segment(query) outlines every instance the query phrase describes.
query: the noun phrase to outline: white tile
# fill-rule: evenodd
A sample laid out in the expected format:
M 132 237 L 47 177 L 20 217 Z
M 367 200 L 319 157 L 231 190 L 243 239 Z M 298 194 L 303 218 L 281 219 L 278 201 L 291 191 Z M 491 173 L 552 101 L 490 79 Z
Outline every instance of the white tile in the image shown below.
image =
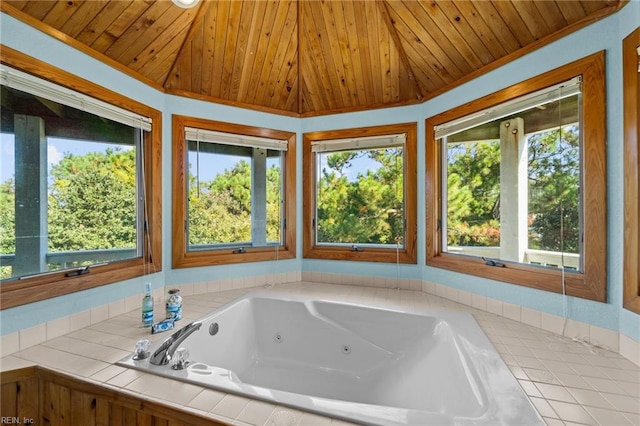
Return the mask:
M 545 399 L 536 397 L 530 397 L 530 399 L 533 404 L 540 415 L 544 417 L 554 418 L 558 418 L 558 416 L 553 409 Z
M 521 321 L 521 307 L 518 305 L 513 304 L 505 302 L 503 302 L 503 311 L 502 315 L 507 318 L 509 318 L 517 321 Z
M 212 280 L 208 282 L 207 281 L 206 287 L 207 285 L 207 292 L 209 293 L 213 293 L 221 291 L 220 288 L 220 281 L 218 280 Z
M 517 355 L 512 356 L 520 366 L 523 367 L 541 370 L 544 370 L 544 364 L 539 360 L 537 358 Z
M 620 394 L 624 394 L 624 391 L 618 386 L 616 381 L 597 377 L 589 377 L 585 376 L 583 377 L 591 386 L 591 387 L 600 392 L 607 393 Z
M 472 293 L 466 292 L 468 291 L 459 290 L 458 299 L 457 301 L 462 304 L 468 306 L 472 306 Z
M 565 386 L 565 387 L 569 387 L 573 388 L 580 389 L 592 390 L 593 388 L 580 376 L 574 373 L 565 373 L 555 372 L 554 374 L 561 384 Z
M 227 291 L 233 289 L 233 282 L 232 280 L 227 278 L 220 281 L 220 291 Z
M 124 310 L 125 312 L 129 312 L 140 309 L 141 303 L 141 297 L 137 295 L 133 295 L 135 296 L 130 296 L 124 299 Z
M 297 271 L 289 271 L 291 272 L 287 272 L 286 278 L 287 282 L 292 283 L 290 282 L 295 282 L 299 281 Z
M 33 346 L 37 345 L 46 341 L 46 324 L 40 324 L 35 326 L 20 330 L 19 332 L 19 337 L 20 351 Z
M 449 287 L 439 284 L 436 283 L 434 286 L 435 294 L 436 295 L 443 298 L 447 298 L 447 288 Z
M 541 312 L 536 310 L 531 309 L 526 307 L 521 307 L 521 321 L 526 324 L 539 328 L 541 328 Z
M 555 377 L 552 373 L 547 370 L 543 369 L 526 368 L 522 368 L 528 376 L 530 380 L 535 382 L 559 385 L 560 383 Z
M 602 396 L 616 408 L 617 410 L 634 414 L 640 414 L 640 399 L 624 395 L 612 394 L 607 393 L 603 393 Z
M 541 314 L 541 328 L 547 331 L 557 334 L 561 335 L 564 327 L 565 319 L 563 317 L 543 312 Z
M 310 413 L 303 413 L 297 425 L 300 426 L 325 426 L 333 424 L 331 418 L 318 415 Z
M 552 400 L 548 401 L 561 420 L 565 421 L 597 426 L 597 423 L 582 406 L 575 404 Z
M 194 398 L 187 404 L 187 406 L 202 410 L 208 412 L 212 410 L 227 394 L 213 390 L 208 389 L 204 389 Z
M 413 291 L 421 291 L 422 281 L 418 279 L 410 279 L 409 282 L 410 289 Z
M 602 348 L 616 352 L 620 351 L 619 350 L 619 333 L 600 327 L 594 325 L 590 325 L 590 341 L 592 344 Z
M 627 395 L 638 398 L 640 399 L 640 380 L 637 380 L 633 382 L 624 382 L 618 381 L 618 385 L 625 393 Z
M 115 348 L 93 343 L 64 336 L 45 342 L 45 346 L 54 348 L 66 352 L 84 357 L 106 362 L 113 363 L 127 356 L 130 352 Z
M 0 336 L 0 357 L 4 357 L 18 351 L 20 349 L 19 344 L 19 332 L 14 332 L 16 333 L 11 333 L 6 335 Z
M 106 320 L 109 318 L 109 309 L 108 305 L 100 305 L 102 306 L 95 307 L 91 309 L 90 308 L 91 322 L 92 325 Z
M 237 420 L 247 423 L 247 424 L 261 426 L 265 424 L 274 410 L 276 406 L 262 401 L 251 400 L 244 408 L 237 418 Z
M 525 392 L 529 397 L 534 397 L 543 398 L 543 396 L 533 382 L 526 380 L 518 380 L 518 381 Z
M 553 400 L 574 403 L 576 402 L 575 398 L 562 386 L 544 383 L 535 383 L 536 386 L 542 394 L 547 400 Z
M 123 388 L 135 380 L 147 374 L 136 370 L 130 369 L 126 369 L 126 370 L 107 381 L 107 383 L 114 386 Z
M 621 413 L 614 410 L 600 408 L 588 406 L 584 409 L 601 425 L 606 426 L 610 425 L 621 426 L 632 426 L 633 424 L 630 420 Z
M 36 363 L 20 358 L 13 356 L 7 356 L 0 359 L 0 371 L 8 371 L 12 370 L 31 366 L 36 365 Z
M 492 298 L 487 298 L 487 311 L 494 314 L 498 315 L 503 316 L 503 302 Z
M 229 418 L 234 419 L 239 415 L 249 402 L 249 399 L 235 395 L 228 394 L 212 409 L 213 413 L 224 416 Z
M 567 388 L 567 389 L 576 400 L 579 403 L 584 406 L 588 406 L 609 409 L 615 409 L 615 407 L 604 398 L 601 393 L 596 391 L 583 389 Z
M 127 312 L 125 308 L 125 301 L 124 299 L 120 299 L 115 301 L 108 304 L 108 317 L 111 318 L 115 317 L 124 313 Z
M 91 314 L 90 310 L 86 310 L 75 314 L 70 315 L 69 319 L 70 325 L 70 331 L 75 331 L 87 327 L 91 325 Z
M 177 404 L 186 405 L 203 389 L 201 387 L 166 378 L 153 375 L 145 375 L 136 379 L 132 382 L 125 386 L 126 389 L 165 400 L 171 401 Z
M 477 309 L 479 309 L 483 311 L 487 311 L 487 297 L 482 295 L 479 295 L 474 293 L 473 295 L 472 293 L 472 302 L 471 306 L 472 306 Z
M 426 293 L 433 294 L 435 294 L 435 283 L 425 280 L 423 280 L 422 285 L 422 291 Z
M 588 324 L 570 319 L 568 319 L 565 328 L 564 335 L 572 339 L 583 340 L 589 341 L 590 332 L 590 328 Z
M 90 376 L 91 379 L 96 380 L 102 382 L 106 382 L 125 371 L 126 369 L 122 367 L 115 365 L 110 365 L 105 368 Z
M 640 343 L 621 333 L 619 333 L 619 350 L 621 355 L 635 364 L 640 366 Z
M 240 277 L 236 277 L 232 279 L 232 289 L 240 289 L 244 288 L 244 278 Z
M 60 318 L 50 321 L 46 323 L 46 332 L 47 340 L 53 339 L 61 336 L 66 334 L 70 332 L 70 320 L 69 316 L 65 316 Z
M 630 421 L 632 425 L 636 425 L 634 426 L 640 425 L 640 415 L 633 414 L 629 413 L 622 413 L 626 419 L 627 418 Z
M 40 346 L 28 348 L 17 353 L 15 355 L 36 363 L 53 368 L 58 369 L 84 377 L 88 377 L 105 368 L 110 364 L 87 358 L 66 352 L 40 345 Z

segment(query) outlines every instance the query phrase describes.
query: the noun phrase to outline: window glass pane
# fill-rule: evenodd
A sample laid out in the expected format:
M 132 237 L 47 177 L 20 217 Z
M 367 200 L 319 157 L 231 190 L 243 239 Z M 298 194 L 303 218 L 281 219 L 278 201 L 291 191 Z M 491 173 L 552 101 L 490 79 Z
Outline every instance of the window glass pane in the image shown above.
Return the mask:
M 47 138 L 48 162 L 48 224 L 49 270 L 98 263 L 136 257 L 138 240 L 136 190 L 137 183 L 136 148 L 132 141 L 128 144 L 102 143 L 55 138 Z M 75 252 L 76 259 L 69 258 L 69 252 Z
M 283 213 L 281 207 L 283 200 L 282 177 L 284 154 L 277 150 L 204 142 L 188 141 L 189 178 L 187 183 L 188 199 L 188 250 L 193 251 L 230 247 L 260 247 L 273 244 L 282 244 Z
M 318 244 L 346 244 L 396 246 L 404 247 L 404 212 L 403 147 L 364 150 L 316 153 L 317 161 L 316 240 Z
M 0 133 L 0 279 L 6 279 L 12 277 L 12 266 L 15 250 L 15 191 L 14 168 L 15 161 L 14 138 L 13 134 Z
M 22 92 L 2 87 L 7 100 L 7 107 L 2 109 L 2 171 L 0 177 L 0 218 L 2 279 L 6 279 L 69 268 L 99 264 L 141 256 L 141 222 L 137 200 L 138 174 L 138 148 L 141 136 L 139 131 L 131 127 Z
M 538 106 L 446 137 L 445 176 L 444 183 L 447 195 L 445 216 L 447 232 L 445 246 L 449 252 L 527 263 L 550 267 L 562 267 L 581 270 L 581 213 L 580 133 L 579 114 L 580 94 Z

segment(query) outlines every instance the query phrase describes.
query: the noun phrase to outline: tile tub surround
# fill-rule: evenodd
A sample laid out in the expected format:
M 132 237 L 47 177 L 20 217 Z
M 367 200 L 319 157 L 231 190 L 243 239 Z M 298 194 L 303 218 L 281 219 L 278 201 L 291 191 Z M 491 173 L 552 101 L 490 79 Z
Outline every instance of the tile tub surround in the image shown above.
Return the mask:
M 412 309 L 431 308 L 444 308 L 472 313 L 548 425 L 640 425 L 640 368 L 617 353 L 572 340 L 535 326 L 421 291 L 300 282 L 271 286 L 266 290 L 389 307 L 400 307 Z M 168 333 L 150 335 L 149 330 L 139 327 L 139 306 L 112 317 L 98 321 L 104 314 L 96 313 L 96 321 L 82 328 L 29 347 L 2 358 L 1 369 L 6 370 L 37 364 L 67 372 L 107 386 L 114 387 L 236 425 L 304 425 L 325 424 L 344 425 L 349 423 L 289 408 L 167 379 L 114 365 L 112 364 L 132 351 L 135 343 L 139 338 L 164 339 Z M 238 297 L 251 289 L 237 289 L 214 293 L 190 295 L 183 294 L 185 319 L 178 324 L 183 325 Z M 537 324 L 537 314 L 520 310 L 520 320 L 530 320 Z M 156 302 L 156 319 L 164 316 L 163 306 Z M 474 303 L 482 305 L 482 301 L 476 298 Z

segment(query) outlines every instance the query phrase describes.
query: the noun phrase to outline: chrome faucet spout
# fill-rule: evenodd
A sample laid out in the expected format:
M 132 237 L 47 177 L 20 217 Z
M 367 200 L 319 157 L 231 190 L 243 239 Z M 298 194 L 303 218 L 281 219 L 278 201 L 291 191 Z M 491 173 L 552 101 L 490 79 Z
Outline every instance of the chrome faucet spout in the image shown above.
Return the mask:
M 202 323 L 198 321 L 191 323 L 174 333 L 163 341 L 159 348 L 154 352 L 150 358 L 150 363 L 156 365 L 164 365 L 168 364 L 181 343 L 191 334 L 200 329 Z

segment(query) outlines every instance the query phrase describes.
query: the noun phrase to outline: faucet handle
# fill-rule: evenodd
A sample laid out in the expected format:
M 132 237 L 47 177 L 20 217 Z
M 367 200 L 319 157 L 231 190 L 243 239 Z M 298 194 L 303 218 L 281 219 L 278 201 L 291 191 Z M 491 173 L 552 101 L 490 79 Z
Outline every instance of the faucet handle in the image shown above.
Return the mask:
M 172 364 L 171 368 L 175 370 L 181 370 L 187 367 L 189 363 L 189 352 L 185 347 L 180 347 L 174 352 L 174 356 L 172 358 Z
M 141 339 L 136 342 L 135 348 L 135 352 L 133 358 L 135 360 L 142 360 L 148 358 L 150 354 L 149 349 L 148 351 L 149 345 L 149 340 L 147 339 Z

